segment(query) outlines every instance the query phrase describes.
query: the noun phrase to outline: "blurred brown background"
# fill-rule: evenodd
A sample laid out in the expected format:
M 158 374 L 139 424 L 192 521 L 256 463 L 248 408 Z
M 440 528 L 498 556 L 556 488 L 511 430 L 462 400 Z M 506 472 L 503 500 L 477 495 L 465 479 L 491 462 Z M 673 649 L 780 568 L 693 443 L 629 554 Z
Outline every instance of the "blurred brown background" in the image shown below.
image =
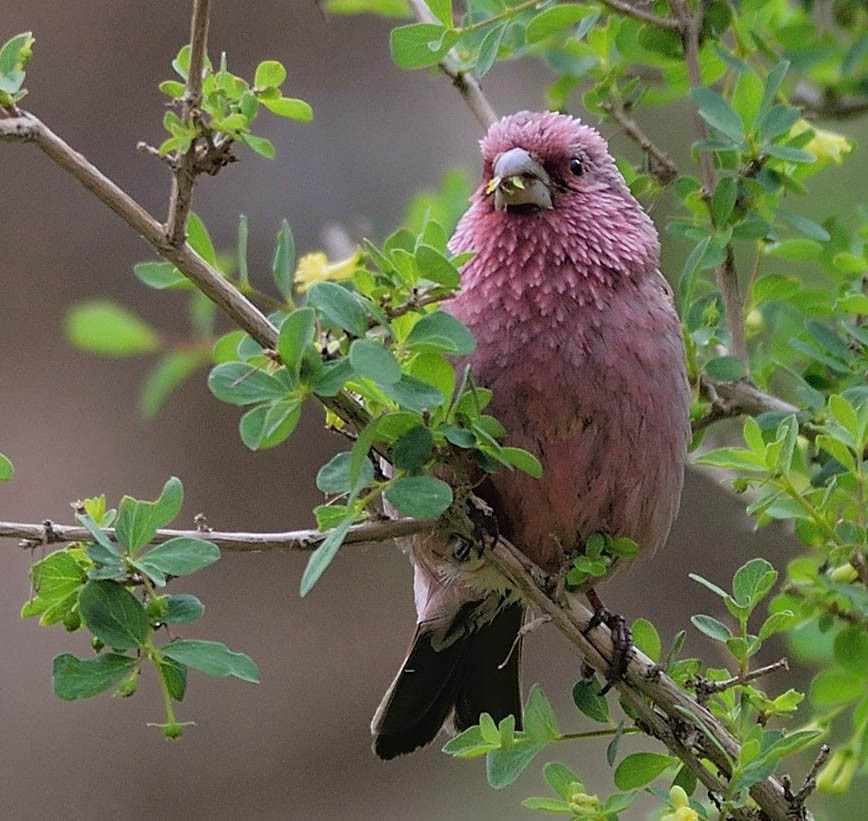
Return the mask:
M 28 595 L 28 554 L 5 542 L 0 577 L 0 814 L 3 818 L 174 819 L 460 819 L 531 818 L 518 802 L 527 795 L 546 792 L 536 765 L 513 788 L 497 794 L 485 787 L 482 763 L 453 762 L 433 748 L 386 766 L 369 753 L 368 721 L 402 656 L 413 622 L 409 565 L 392 546 L 346 550 L 308 600 L 296 595 L 304 555 L 230 555 L 183 587 L 201 596 L 209 610 L 194 635 L 219 639 L 253 656 L 262 667 L 260 687 L 192 674 L 179 719 L 201 721 L 174 745 L 144 723 L 162 720 L 158 689 L 147 675 L 135 699 L 61 703 L 51 694 L 51 657 L 61 651 L 88 652 L 83 638 L 18 620 L 18 609 Z M 184 298 L 147 289 L 132 276 L 131 265 L 150 256 L 148 248 L 108 211 L 30 146 L 0 146 L 0 448 L 17 464 L 14 482 L 0 487 L 0 520 L 69 522 L 71 499 L 105 492 L 114 503 L 123 492 L 152 499 L 169 475 L 178 474 L 186 484 L 185 520 L 202 510 L 214 527 L 277 530 L 309 525 L 318 498 L 312 475 L 339 443 L 321 430 L 321 415 L 311 406 L 294 438 L 276 450 L 253 455 L 238 441 L 236 409 L 211 399 L 201 373 L 147 426 L 135 416 L 136 394 L 149 362 L 100 360 L 70 349 L 61 332 L 64 310 L 77 300 L 99 295 L 122 301 L 167 333 L 184 326 Z M 476 170 L 478 125 L 445 79 L 397 70 L 387 56 L 388 25 L 370 18 L 324 19 L 312 0 L 264 0 L 254 3 L 215 3 L 210 54 L 226 49 L 232 70 L 250 77 L 258 59 L 279 58 L 288 68 L 287 92 L 313 104 L 315 123 L 302 126 L 263 116 L 261 130 L 278 146 L 278 159 L 270 163 L 240 149 L 243 163 L 199 184 L 196 203 L 219 247 L 231 248 L 239 211 L 250 217 L 252 270 L 266 283 L 272 238 L 281 217 L 290 219 L 300 252 L 316 249 L 325 222 L 366 219 L 380 238 L 395 225 L 412 193 L 455 165 Z M 155 89 L 188 31 L 189 3 L 169 0 L 137 4 L 99 0 L 1 0 L 0 40 L 30 28 L 38 36 L 26 105 L 158 215 L 165 209 L 169 180 L 164 166 L 134 150 L 139 138 L 159 144 L 163 99 Z M 780 564 L 786 557 L 781 534 L 751 536 L 739 517 L 740 504 L 693 475 L 668 550 L 607 586 L 606 602 L 630 618 L 649 616 L 668 640 L 693 611 L 714 611 L 715 603 L 686 577 L 690 569 L 724 583 L 739 564 L 759 552 Z M 579 666 L 554 631 L 541 631 L 526 644 L 525 682 L 542 681 L 572 731 L 587 726 L 578 715 L 570 719 L 569 690 Z M 498 111 L 542 107 L 546 73 L 537 65 L 509 65 L 497 68 L 485 86 Z M 599 745 L 567 748 L 551 754 L 574 765 L 601 796 L 612 788 Z M 692 637 L 691 643 L 711 660 L 713 649 Z

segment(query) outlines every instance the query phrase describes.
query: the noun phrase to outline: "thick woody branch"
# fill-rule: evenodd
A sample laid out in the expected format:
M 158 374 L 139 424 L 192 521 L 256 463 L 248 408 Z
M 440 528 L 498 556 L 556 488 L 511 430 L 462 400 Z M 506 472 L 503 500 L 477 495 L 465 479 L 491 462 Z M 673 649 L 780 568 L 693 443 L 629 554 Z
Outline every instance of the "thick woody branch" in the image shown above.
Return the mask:
M 703 766 L 694 748 L 701 747 L 703 757 L 713 762 L 722 774 L 731 775 L 733 761 L 738 758 L 739 744 L 714 715 L 674 683 L 647 656 L 637 651 L 630 661 L 625 678 L 614 683 L 619 695 L 638 716 L 639 723 L 663 743 L 686 764 L 709 790 L 723 796 L 727 791 L 726 783 Z M 611 632 L 602 625 L 585 635 L 593 614 L 575 594 L 566 594 L 562 602 L 555 601 L 545 590 L 545 574 L 512 545 L 502 539 L 486 556 L 489 563 L 506 577 L 528 602 L 540 610 L 574 646 L 585 661 L 604 675 L 610 669 L 614 655 Z M 791 804 L 785 796 L 782 784 L 773 776 L 751 787 L 751 795 L 768 818 L 784 821 L 790 817 Z M 732 817 L 740 819 L 754 819 L 753 810 L 735 810 Z
M 150 543 L 156 545 L 177 537 L 200 538 L 206 539 L 226 551 L 250 553 L 257 552 L 309 552 L 315 550 L 324 540 L 327 534 L 316 530 L 304 530 L 268 533 L 228 532 L 206 529 L 188 530 L 160 529 Z M 93 538 L 85 527 L 54 524 L 50 522 L 31 524 L 8 522 L 0 522 L 0 538 L 20 539 L 22 547 L 29 548 L 43 545 L 87 541 Z M 371 544 L 430 531 L 437 523 L 429 520 L 397 519 L 369 522 L 351 526 L 343 544 Z M 117 539 L 114 528 L 108 528 L 103 531 L 115 543 Z
M 207 51 L 207 42 L 210 13 L 210 0 L 194 0 L 193 14 L 191 24 L 191 45 L 189 67 L 185 92 L 182 103 L 182 120 L 187 124 L 194 118 L 202 97 L 203 72 Z M 196 140 L 193 140 L 185 153 L 181 156 L 173 175 L 168 217 L 166 225 L 166 233 L 169 243 L 176 247 L 185 243 L 187 221 L 192 204 L 192 191 L 197 172 L 196 151 Z

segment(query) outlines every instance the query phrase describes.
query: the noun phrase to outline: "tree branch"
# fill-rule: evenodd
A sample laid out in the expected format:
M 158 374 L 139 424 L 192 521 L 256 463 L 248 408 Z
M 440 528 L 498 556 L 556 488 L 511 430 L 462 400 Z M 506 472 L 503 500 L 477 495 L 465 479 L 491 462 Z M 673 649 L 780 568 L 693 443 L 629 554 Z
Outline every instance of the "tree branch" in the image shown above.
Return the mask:
M 743 306 L 732 248 L 730 243 L 727 247 L 724 263 L 716 270 L 716 283 L 723 297 L 726 315 L 726 322 L 732 338 L 732 354 L 742 361 L 747 368 L 748 355 L 743 316 Z M 702 85 L 700 54 L 700 38 L 707 0 L 697 0 L 695 12 L 691 10 L 686 0 L 671 0 L 679 21 L 690 87 L 696 88 Z M 711 215 L 710 203 L 717 184 L 717 174 L 712 156 L 709 151 L 699 151 L 699 161 L 704 197 Z M 709 135 L 708 126 L 699 113 L 698 107 L 694 106 L 694 118 L 699 139 L 707 139 Z
M 324 540 L 328 534 L 317 530 L 304 530 L 270 533 L 228 532 L 204 529 L 190 530 L 160 529 L 150 543 L 156 545 L 177 537 L 198 538 L 206 539 L 222 549 L 232 552 L 256 553 L 261 552 L 309 552 L 315 550 Z M 48 521 L 41 524 L 6 522 L 0 522 L 0 538 L 21 539 L 21 547 L 30 548 L 41 545 L 56 544 L 92 540 L 92 536 L 86 528 L 78 526 L 60 525 Z M 431 520 L 397 519 L 367 522 L 351 526 L 343 544 L 372 544 L 429 531 L 437 524 Z M 103 531 L 111 541 L 118 542 L 114 528 L 107 528 Z
M 802 412 L 799 408 L 783 400 L 762 391 L 747 381 L 720 381 L 702 374 L 699 385 L 701 393 L 712 403 L 708 413 L 692 425 L 694 433 L 708 427 L 718 421 L 743 415 L 757 416 L 763 413 L 780 413 L 797 415 Z
M 479 81 L 472 73 L 459 70 L 452 65 L 447 58 L 439 62 L 438 66 L 443 73 L 450 78 L 470 109 L 482 126 L 486 130 L 497 120 L 498 116 L 482 91 Z M 438 23 L 423 0 L 409 0 L 410 5 L 418 21 L 426 23 Z M 458 59 L 453 50 L 449 52 L 453 60 Z
M 703 766 L 699 757 L 708 758 L 724 774 L 731 775 L 733 761 L 739 757 L 739 744 L 714 715 L 680 688 L 645 655 L 637 650 L 629 664 L 625 677 L 614 684 L 621 697 L 638 716 L 639 723 L 677 755 L 709 790 L 719 795 L 726 795 L 726 783 Z M 502 539 L 485 557 L 522 595 L 525 601 L 540 609 L 574 646 L 583 659 L 604 676 L 610 669 L 614 655 L 611 633 L 604 625 L 585 635 L 593 614 L 580 600 L 577 594 L 566 593 L 562 602 L 555 601 L 543 588 L 546 575 L 514 546 Z M 768 818 L 784 821 L 790 817 L 791 804 L 785 796 L 782 784 L 772 776 L 750 788 L 751 795 Z M 746 820 L 756 818 L 752 810 L 735 810 L 732 817 Z
M 162 224 L 128 194 L 32 114 L 21 112 L 19 117 L 0 119 L 0 142 L 28 142 L 34 144 L 59 166 L 77 180 L 148 242 L 159 255 L 171 262 L 238 325 L 263 347 L 274 349 L 277 343 L 278 331 L 261 311 L 218 271 L 210 265 L 185 242 L 178 247 L 171 243 Z M 360 405 L 346 393 L 320 401 L 359 430 L 369 421 L 368 415 Z
M 183 97 L 181 118 L 186 123 L 195 118 L 202 94 L 203 72 L 207 51 L 207 42 L 210 14 L 210 0 L 194 0 L 190 40 L 191 45 L 189 67 L 185 92 Z M 178 247 L 186 241 L 186 229 L 188 216 L 192 205 L 192 190 L 197 172 L 196 151 L 197 147 L 195 138 L 187 150 L 180 158 L 174 171 L 166 229 L 167 240 L 171 246 Z
M 724 775 L 731 774 L 732 761 L 738 757 L 739 744 L 712 714 L 665 675 L 648 657 L 636 651 L 630 660 L 625 677 L 614 684 L 621 697 L 637 715 L 641 726 L 663 743 L 688 766 L 709 790 L 721 796 L 727 793 L 727 783 L 703 765 L 700 758 L 709 758 Z M 579 599 L 578 594 L 568 593 L 560 601 L 544 590 L 548 582 L 546 575 L 512 544 L 502 539 L 484 555 L 487 563 L 501 574 L 522 596 L 526 602 L 539 609 L 575 647 L 582 659 L 604 676 L 611 668 L 614 655 L 611 633 L 604 625 L 587 632 L 593 613 Z M 326 534 L 311 530 L 276 533 L 236 533 L 202 530 L 185 531 L 164 529 L 152 541 L 157 544 L 179 536 L 205 538 L 226 550 L 244 552 L 285 551 L 311 551 L 322 542 Z M 93 537 L 86 528 L 46 523 L 40 524 L 0 523 L 0 538 L 23 538 L 25 547 L 47 544 L 89 540 Z M 437 522 L 401 519 L 360 524 L 352 527 L 344 541 L 348 544 L 372 543 L 429 531 L 437 526 Z M 789 805 L 780 782 L 772 777 L 751 787 L 751 794 L 770 819 L 786 819 Z M 737 811 L 733 817 L 746 821 L 754 817 L 750 811 Z M 114 541 L 116 537 L 114 529 L 105 529 L 106 535 Z M 713 738 L 713 744 L 706 743 L 706 734 Z
M 644 133 L 635 121 L 628 116 L 624 107 L 604 101 L 600 103 L 600 108 L 619 124 L 626 135 L 636 142 L 649 159 L 649 173 L 664 187 L 671 184 L 679 175 L 678 168 L 668 155 L 655 145 Z

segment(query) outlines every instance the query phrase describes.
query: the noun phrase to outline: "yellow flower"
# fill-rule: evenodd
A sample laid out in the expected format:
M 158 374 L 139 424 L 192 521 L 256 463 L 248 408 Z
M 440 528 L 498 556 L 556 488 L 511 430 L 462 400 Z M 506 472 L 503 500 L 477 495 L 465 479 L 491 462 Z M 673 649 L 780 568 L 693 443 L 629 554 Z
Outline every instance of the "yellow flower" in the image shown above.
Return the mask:
M 361 255 L 358 251 L 348 258 L 330 263 L 325 253 L 321 252 L 315 252 L 304 255 L 299 260 L 294 277 L 299 292 L 303 292 L 320 282 L 326 281 L 343 280 L 351 277 L 360 261 Z
M 830 161 L 840 165 L 843 161 L 843 157 L 852 151 L 853 143 L 849 138 L 839 133 L 819 128 L 806 120 L 800 119 L 791 127 L 790 136 L 796 136 L 809 129 L 814 132 L 814 136 L 802 149 L 816 156 L 818 161 Z
M 672 811 L 668 812 L 661 816 L 660 821 L 698 821 L 698 813 L 689 806 L 689 799 L 685 791 L 682 787 L 675 785 L 670 790 L 670 799 Z

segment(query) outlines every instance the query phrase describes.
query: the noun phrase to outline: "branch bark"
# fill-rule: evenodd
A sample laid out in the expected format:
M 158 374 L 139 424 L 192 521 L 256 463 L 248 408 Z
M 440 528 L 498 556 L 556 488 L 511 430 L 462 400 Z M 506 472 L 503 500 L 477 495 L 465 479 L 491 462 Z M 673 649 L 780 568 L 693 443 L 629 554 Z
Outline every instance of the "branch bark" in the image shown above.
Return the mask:
M 21 112 L 20 116 L 0 120 L 0 142 L 32 142 L 54 162 L 79 182 L 146 240 L 159 255 L 171 262 L 242 329 L 265 348 L 274 349 L 277 343 L 278 331 L 262 312 L 216 269 L 211 266 L 185 242 L 178 246 L 171 242 L 163 225 L 127 193 L 32 114 Z M 321 401 L 360 431 L 369 420 L 368 415 L 358 403 L 345 393 Z
M 182 120 L 187 123 L 194 118 L 202 96 L 203 72 L 207 51 L 207 44 L 210 16 L 210 0 L 194 0 L 190 40 L 191 47 L 188 73 L 185 92 L 182 103 Z M 192 204 L 192 191 L 196 176 L 196 140 L 193 140 L 188 149 L 181 157 L 174 170 L 166 229 L 167 238 L 170 245 L 177 247 L 185 243 L 187 221 Z
M 317 530 L 302 530 L 270 533 L 248 532 L 231 532 L 202 529 L 189 530 L 161 529 L 150 543 L 155 545 L 180 537 L 205 539 L 230 552 L 256 553 L 263 552 L 311 552 L 321 544 L 328 534 Z M 91 540 L 92 536 L 85 527 L 62 525 L 46 522 L 42 524 L 7 522 L 0 522 L 0 538 L 20 539 L 24 548 Z M 351 526 L 343 544 L 373 544 L 429 531 L 437 524 L 434 520 L 394 519 L 368 522 Z M 111 541 L 118 542 L 114 528 L 107 528 L 103 531 Z

